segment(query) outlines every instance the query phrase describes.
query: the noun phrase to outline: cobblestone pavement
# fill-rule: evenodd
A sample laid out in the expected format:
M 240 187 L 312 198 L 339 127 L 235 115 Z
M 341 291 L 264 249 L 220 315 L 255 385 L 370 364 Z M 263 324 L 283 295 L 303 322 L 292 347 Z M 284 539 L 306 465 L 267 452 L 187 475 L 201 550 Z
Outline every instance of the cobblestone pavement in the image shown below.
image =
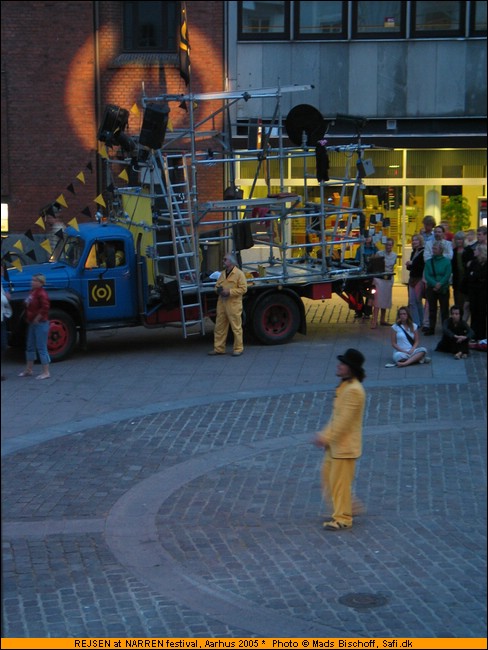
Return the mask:
M 122 330 L 91 335 L 88 350 L 52 367 L 52 380 L 40 382 L 15 376 L 22 367 L 22 354 L 10 350 L 3 368 L 9 379 L 2 383 L 2 443 L 3 633 L 2 637 L 486 637 L 486 354 L 475 352 L 464 362 L 433 352 L 431 364 L 403 369 L 384 369 L 391 352 L 388 327 L 371 330 L 367 322 L 356 323 L 339 298 L 325 303 L 307 303 L 309 333 L 284 346 L 266 347 L 248 344 L 243 357 L 207 357 L 213 334 L 181 342 L 179 332 Z M 334 389 L 336 356 L 349 347 L 359 347 L 366 355 L 367 390 L 363 456 L 358 464 L 356 491 L 368 508 L 349 531 L 324 533 L 319 478 L 322 454 L 310 441 L 329 416 Z M 403 303 L 403 288 L 395 291 L 395 306 Z M 423 341 L 432 348 L 437 338 Z

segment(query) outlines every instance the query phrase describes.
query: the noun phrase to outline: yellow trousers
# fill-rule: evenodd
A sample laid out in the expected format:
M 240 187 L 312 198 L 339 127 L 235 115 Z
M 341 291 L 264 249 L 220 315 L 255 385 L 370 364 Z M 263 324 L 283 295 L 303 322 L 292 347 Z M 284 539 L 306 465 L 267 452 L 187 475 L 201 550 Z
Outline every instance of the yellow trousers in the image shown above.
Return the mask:
M 332 504 L 333 511 L 332 516 L 334 520 L 348 527 L 352 527 L 353 515 L 353 505 L 352 484 L 354 479 L 356 459 L 346 458 L 332 458 L 327 450 L 322 467 L 322 483 L 324 498 L 325 501 Z
M 228 299 L 219 298 L 217 305 L 216 323 L 214 333 L 214 351 L 221 353 L 225 352 L 229 326 L 231 327 L 233 334 L 233 351 L 240 354 L 243 350 L 242 309 L 242 300 Z

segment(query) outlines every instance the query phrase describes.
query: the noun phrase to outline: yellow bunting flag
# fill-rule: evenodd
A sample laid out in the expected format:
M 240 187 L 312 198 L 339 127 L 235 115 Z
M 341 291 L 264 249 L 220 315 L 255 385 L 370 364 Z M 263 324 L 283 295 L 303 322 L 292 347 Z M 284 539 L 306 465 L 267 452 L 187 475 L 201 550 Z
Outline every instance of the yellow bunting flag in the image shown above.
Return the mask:
M 174 128 L 171 120 L 168 116 L 167 127 L 170 132 L 173 132 L 174 130 Z
M 23 252 L 24 252 L 23 246 L 21 240 L 18 240 L 13 246 Z
M 22 272 L 22 265 L 19 259 L 16 259 L 12 261 L 12 265 L 20 272 Z
M 52 254 L 52 249 L 49 240 L 46 240 L 40 243 L 41 248 L 42 247 L 50 254 Z
M 130 110 L 130 113 L 134 115 L 138 116 L 140 113 L 139 109 L 136 103 L 134 103 Z
M 56 200 L 56 202 L 63 206 L 63 207 L 68 208 L 68 205 L 62 193 Z
M 101 157 L 104 158 L 108 159 L 109 156 L 108 155 L 106 147 L 104 143 L 100 143 L 99 141 L 98 146 L 98 152 Z
M 76 177 L 81 183 L 85 184 L 85 177 L 83 172 L 81 171 Z
M 74 228 L 79 231 L 79 228 L 78 223 L 76 218 L 72 218 L 68 223 L 68 225 L 72 226 Z
M 43 229 L 45 230 L 45 224 L 44 219 L 41 215 L 35 223 L 37 225 Z
M 117 176 L 127 182 L 128 182 L 129 178 L 126 170 L 125 169 Z
M 94 203 L 95 202 L 100 205 L 104 207 L 106 207 L 106 204 L 103 198 L 102 194 L 99 195 L 99 196 L 94 199 Z

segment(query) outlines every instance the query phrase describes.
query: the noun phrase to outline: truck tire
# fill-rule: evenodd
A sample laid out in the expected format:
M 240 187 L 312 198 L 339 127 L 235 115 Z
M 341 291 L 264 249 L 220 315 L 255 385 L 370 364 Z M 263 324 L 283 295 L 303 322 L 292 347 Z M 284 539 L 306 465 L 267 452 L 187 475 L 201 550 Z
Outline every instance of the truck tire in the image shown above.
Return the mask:
M 255 305 L 252 316 L 252 329 L 255 337 L 262 343 L 268 345 L 282 344 L 292 339 L 300 326 L 300 313 L 299 308 L 294 299 L 285 293 L 277 292 L 266 296 Z
M 73 319 L 65 311 L 54 309 L 49 311 L 50 326 L 48 336 L 48 351 L 52 362 L 60 361 L 70 356 L 76 344 L 76 328 Z

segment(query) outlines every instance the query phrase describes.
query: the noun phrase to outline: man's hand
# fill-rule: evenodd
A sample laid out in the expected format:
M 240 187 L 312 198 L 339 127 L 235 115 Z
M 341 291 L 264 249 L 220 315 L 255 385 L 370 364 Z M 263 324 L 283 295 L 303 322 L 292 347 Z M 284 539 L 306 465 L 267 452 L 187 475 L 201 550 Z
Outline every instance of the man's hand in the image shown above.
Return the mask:
M 325 442 L 318 436 L 316 436 L 313 441 L 312 441 L 315 446 L 320 447 L 326 449 L 330 446 Z

